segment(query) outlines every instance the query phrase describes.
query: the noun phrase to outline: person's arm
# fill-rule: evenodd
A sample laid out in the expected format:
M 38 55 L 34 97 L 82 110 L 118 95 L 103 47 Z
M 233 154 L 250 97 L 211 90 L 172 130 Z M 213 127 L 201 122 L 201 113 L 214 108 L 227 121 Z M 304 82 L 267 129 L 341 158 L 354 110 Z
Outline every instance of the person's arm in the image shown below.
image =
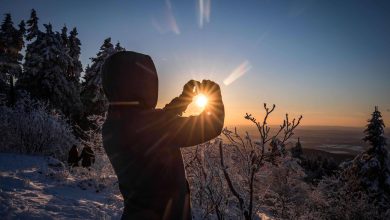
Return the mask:
M 191 80 L 185 84 L 183 88 L 183 91 L 180 96 L 176 97 L 175 98 L 171 100 L 171 102 L 166 105 L 163 109 L 166 112 L 173 115 L 177 115 L 181 116 L 191 102 L 195 94 L 195 87 L 200 86 L 200 82 L 193 80 Z
M 222 100 L 221 92 L 218 84 L 208 80 L 203 80 L 200 89 L 208 98 L 208 104 L 206 108 L 200 115 L 196 116 L 184 117 L 176 116 L 168 126 L 168 132 L 170 133 L 171 141 L 176 145 L 182 147 L 193 146 L 210 140 L 218 136 L 221 132 L 223 128 L 225 112 L 224 114 L 224 106 Z

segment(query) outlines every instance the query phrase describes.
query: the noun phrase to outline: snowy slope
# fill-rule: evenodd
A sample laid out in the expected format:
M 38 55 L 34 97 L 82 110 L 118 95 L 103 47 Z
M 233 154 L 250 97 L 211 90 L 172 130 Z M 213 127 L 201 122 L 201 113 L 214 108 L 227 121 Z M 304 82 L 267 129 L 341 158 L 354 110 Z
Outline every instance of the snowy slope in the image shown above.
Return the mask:
M 122 213 L 123 205 L 123 201 L 117 185 L 116 177 L 112 177 L 109 181 L 103 181 L 107 185 L 96 184 L 96 179 L 84 178 L 89 176 L 85 169 L 80 168 L 74 172 L 70 172 L 58 161 L 54 159 L 41 156 L 35 156 L 0 153 L 0 215 L 2 219 L 69 219 L 74 218 L 81 219 L 119 219 Z

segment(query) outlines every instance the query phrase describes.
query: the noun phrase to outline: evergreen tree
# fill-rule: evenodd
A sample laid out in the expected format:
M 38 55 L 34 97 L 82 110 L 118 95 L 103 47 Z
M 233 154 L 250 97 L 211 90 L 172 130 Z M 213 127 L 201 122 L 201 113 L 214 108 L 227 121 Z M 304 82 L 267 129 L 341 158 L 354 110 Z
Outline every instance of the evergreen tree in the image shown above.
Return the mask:
M 0 70 L 1 76 L 0 74 L 0 79 L 5 85 L 8 80 L 10 65 L 9 65 L 12 58 L 11 53 L 10 55 L 12 44 L 13 38 L 13 33 L 15 30 L 10 14 L 6 14 L 0 30 L 0 66 Z
M 384 122 L 381 115 L 381 112 L 379 111 L 377 106 L 375 106 L 375 110 L 372 114 L 372 118 L 368 121 L 367 127 L 364 132 L 366 133 L 366 135 L 363 139 L 364 141 L 369 143 L 371 146 L 369 152 L 383 154 L 383 156 L 388 156 L 384 154 L 384 153 L 386 142 L 386 140 L 384 136 L 384 126 L 385 128 Z
M 12 19 L 10 14 L 6 14 L 3 22 L 0 29 L 0 83 L 2 86 L 0 90 L 3 90 L 2 93 L 8 93 L 8 101 L 12 106 L 15 102 L 14 79 L 20 77 L 22 70 L 20 63 L 23 58 L 21 51 L 24 46 L 25 25 L 23 20 L 19 25 L 19 29 L 16 29 L 13 24 Z
M 17 41 L 18 39 L 18 46 L 19 44 L 20 48 L 23 48 L 25 46 L 24 37 L 26 33 L 25 23 L 23 19 L 19 24 L 18 27 L 19 27 Z
M 26 38 L 29 42 L 30 41 L 35 38 L 40 34 L 40 31 L 38 25 L 38 20 L 39 20 L 37 16 L 36 12 L 33 8 L 31 12 L 30 18 L 27 22 L 27 26 L 28 26 L 27 30 L 27 34 Z
M 65 24 L 61 30 L 61 40 L 64 47 L 68 48 L 68 43 L 67 28 Z
M 83 71 L 82 66 L 80 59 L 81 50 L 80 45 L 81 47 L 81 43 L 77 36 L 78 34 L 77 29 L 73 28 L 69 35 L 68 41 L 69 55 L 71 59 L 71 62 L 69 66 L 67 74 L 68 80 L 69 80 L 74 83 L 77 88 L 80 88 L 80 82 L 81 72 Z
M 74 84 L 67 80 L 66 75 L 68 66 L 71 61 L 68 51 L 64 46 L 61 38 L 61 34 L 57 32 L 53 32 L 51 24 L 45 25 L 46 32 L 37 35 L 35 41 L 28 45 L 26 52 L 26 57 L 24 65 L 24 69 L 25 71 L 22 78 L 18 82 L 20 87 L 23 88 L 36 98 L 47 101 L 55 108 L 59 109 L 66 115 L 72 117 L 79 114 L 81 110 L 81 100 L 80 102 L 78 91 Z
M 118 43 L 115 45 L 115 51 L 117 52 L 121 51 L 125 51 L 126 49 L 120 45 L 120 42 L 116 42 Z
M 111 42 L 111 38 L 106 38 L 104 42 L 96 56 L 96 57 L 91 58 L 92 64 L 86 68 L 84 79 L 85 80 L 82 85 L 82 90 L 81 97 L 86 115 L 103 115 L 107 111 L 108 103 L 103 90 L 102 85 L 101 72 L 101 68 L 106 58 L 116 52 L 114 47 Z
M 388 158 L 388 152 L 386 148 L 386 141 L 383 135 L 385 126 L 380 112 L 376 106 L 375 109 L 370 120 L 368 120 L 368 124 L 365 131 L 366 135 L 363 140 L 369 143 L 371 146 L 367 151 L 363 152 L 357 156 L 350 162 L 343 164 L 343 169 L 341 175 L 343 181 L 346 182 L 350 190 L 354 192 L 361 191 L 366 192 L 372 202 L 381 207 L 390 207 L 390 162 Z
M 294 147 L 292 148 L 291 149 L 292 156 L 296 158 L 301 158 L 303 153 L 303 151 L 302 146 L 300 142 L 300 138 L 298 138 L 298 141 Z

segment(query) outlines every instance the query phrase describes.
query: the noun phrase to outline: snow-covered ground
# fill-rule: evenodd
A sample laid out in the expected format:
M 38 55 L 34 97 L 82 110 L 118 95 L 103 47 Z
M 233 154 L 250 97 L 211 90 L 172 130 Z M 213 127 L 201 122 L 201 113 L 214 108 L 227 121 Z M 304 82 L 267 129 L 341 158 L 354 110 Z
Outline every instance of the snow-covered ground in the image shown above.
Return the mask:
M 103 183 L 97 183 L 96 179 L 88 178 L 87 170 L 80 168 L 76 171 L 70 172 L 58 161 L 49 157 L 12 154 L 0 153 L 0 219 L 70 219 L 74 218 L 81 219 L 120 219 L 123 207 L 123 199 L 118 189 L 116 177 L 111 177 L 111 179 Z

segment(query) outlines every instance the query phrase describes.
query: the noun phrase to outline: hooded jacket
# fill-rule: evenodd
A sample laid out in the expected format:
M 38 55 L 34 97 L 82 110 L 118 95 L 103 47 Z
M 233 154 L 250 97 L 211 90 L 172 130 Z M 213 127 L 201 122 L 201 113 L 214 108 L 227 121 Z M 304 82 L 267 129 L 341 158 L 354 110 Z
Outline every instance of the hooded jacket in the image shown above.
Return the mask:
M 185 174 L 180 148 L 199 144 L 212 139 L 219 135 L 223 127 L 224 111 L 222 100 L 219 96 L 210 104 L 213 108 L 197 116 L 180 117 L 178 112 L 173 110 L 172 105 L 189 105 L 186 101 L 180 102 L 180 95 L 169 108 L 155 109 L 158 95 L 158 78 L 154 64 L 149 56 L 133 52 L 126 51 L 116 53 L 108 58 L 102 68 L 102 80 L 104 90 L 111 104 L 109 108 L 107 118 L 103 127 L 103 145 L 108 156 L 118 177 L 119 187 L 124 199 L 125 206 L 122 219 L 191 219 L 189 190 Z

